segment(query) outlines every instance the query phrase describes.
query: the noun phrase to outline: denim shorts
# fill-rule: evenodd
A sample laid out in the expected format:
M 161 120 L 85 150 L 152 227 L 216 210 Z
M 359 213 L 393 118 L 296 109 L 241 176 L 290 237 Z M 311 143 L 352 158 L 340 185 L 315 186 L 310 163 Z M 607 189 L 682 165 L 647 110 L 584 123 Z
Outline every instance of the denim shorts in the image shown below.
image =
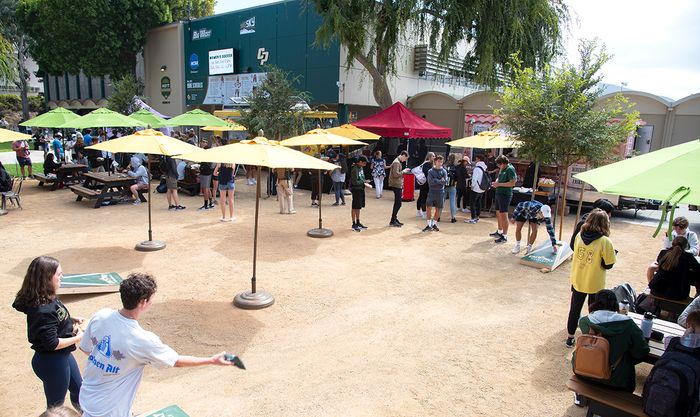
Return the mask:
M 219 183 L 218 187 L 219 191 L 234 190 L 235 190 L 235 185 L 234 181 L 231 181 L 227 183 Z
M 29 166 L 31 167 L 32 165 L 31 159 L 18 156 L 17 155 L 17 160 L 20 167 Z
M 508 213 L 509 209 L 509 206 L 512 199 L 512 195 L 508 195 L 496 194 L 495 197 L 495 210 L 501 212 Z

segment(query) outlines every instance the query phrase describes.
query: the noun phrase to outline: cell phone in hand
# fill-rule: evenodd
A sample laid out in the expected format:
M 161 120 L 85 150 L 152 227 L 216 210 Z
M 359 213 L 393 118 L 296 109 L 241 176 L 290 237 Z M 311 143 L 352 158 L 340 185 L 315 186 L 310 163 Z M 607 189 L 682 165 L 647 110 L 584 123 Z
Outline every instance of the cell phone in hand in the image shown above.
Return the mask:
M 230 362 L 235 366 L 239 368 L 244 370 L 246 369 L 244 364 L 243 363 L 240 359 L 240 358 L 235 355 L 227 353 L 224 355 L 224 359 Z
M 661 331 L 652 330 L 650 337 L 650 339 L 656 341 L 660 342 L 663 341 L 664 335 L 665 337 L 664 333 L 660 332 Z

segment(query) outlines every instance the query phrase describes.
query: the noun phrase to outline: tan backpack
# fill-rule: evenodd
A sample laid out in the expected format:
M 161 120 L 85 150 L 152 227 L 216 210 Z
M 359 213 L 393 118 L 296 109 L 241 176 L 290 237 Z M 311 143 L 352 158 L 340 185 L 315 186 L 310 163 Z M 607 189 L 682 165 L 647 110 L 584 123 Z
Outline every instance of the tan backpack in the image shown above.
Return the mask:
M 575 353 L 574 372 L 577 375 L 603 380 L 609 380 L 612 372 L 619 364 L 622 359 L 624 354 L 611 366 L 609 361 L 610 351 L 610 346 L 607 339 L 590 327 L 589 334 L 581 335 L 576 341 Z

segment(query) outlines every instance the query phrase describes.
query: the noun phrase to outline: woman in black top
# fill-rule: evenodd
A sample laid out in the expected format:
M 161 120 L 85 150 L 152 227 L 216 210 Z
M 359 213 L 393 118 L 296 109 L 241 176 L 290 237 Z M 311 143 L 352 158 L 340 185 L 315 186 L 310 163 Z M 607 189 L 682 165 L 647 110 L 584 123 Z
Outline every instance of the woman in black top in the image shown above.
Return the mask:
M 684 300 L 688 298 L 690 294 L 690 285 L 696 286 L 696 291 L 700 284 L 700 265 L 693 255 L 685 251 L 688 245 L 687 239 L 682 236 L 677 236 L 673 241 L 670 249 L 661 250 L 657 259 L 658 268 L 649 282 L 649 286 L 653 295 L 673 300 Z
M 52 174 L 55 175 L 57 174 L 57 170 L 61 165 L 62 164 L 55 162 L 55 157 L 53 153 L 48 153 L 46 156 L 44 163 L 44 174 L 48 176 L 48 175 Z
M 32 367 L 36 375 L 42 380 L 48 408 L 54 406 L 59 406 L 64 403 L 66 392 L 70 391 L 71 404 L 79 411 L 79 393 L 82 380 L 78 366 L 71 352 L 75 350 L 82 337 L 82 330 L 73 324 L 81 324 L 85 319 L 71 317 L 67 309 L 56 296 L 63 274 L 59 262 L 52 257 L 40 256 L 32 261 L 27 271 L 21 288 L 16 296 L 13 307 L 27 315 L 28 339 L 35 353 L 32 360 Z

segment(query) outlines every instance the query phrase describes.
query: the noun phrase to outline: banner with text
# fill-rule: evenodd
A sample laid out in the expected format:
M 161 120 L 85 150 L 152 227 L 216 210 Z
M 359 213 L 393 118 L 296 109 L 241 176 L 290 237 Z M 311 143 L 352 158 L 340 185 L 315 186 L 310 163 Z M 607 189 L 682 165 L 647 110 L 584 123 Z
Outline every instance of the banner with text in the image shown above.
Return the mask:
M 233 103 L 230 97 L 246 97 L 252 95 L 253 91 L 266 79 L 268 73 L 247 73 L 245 74 L 238 74 L 222 76 L 213 76 L 208 77 L 208 82 L 206 94 L 203 104 L 222 104 L 227 105 Z
M 233 48 L 226 49 L 209 51 L 209 74 L 212 75 L 229 74 L 234 72 L 234 59 Z

